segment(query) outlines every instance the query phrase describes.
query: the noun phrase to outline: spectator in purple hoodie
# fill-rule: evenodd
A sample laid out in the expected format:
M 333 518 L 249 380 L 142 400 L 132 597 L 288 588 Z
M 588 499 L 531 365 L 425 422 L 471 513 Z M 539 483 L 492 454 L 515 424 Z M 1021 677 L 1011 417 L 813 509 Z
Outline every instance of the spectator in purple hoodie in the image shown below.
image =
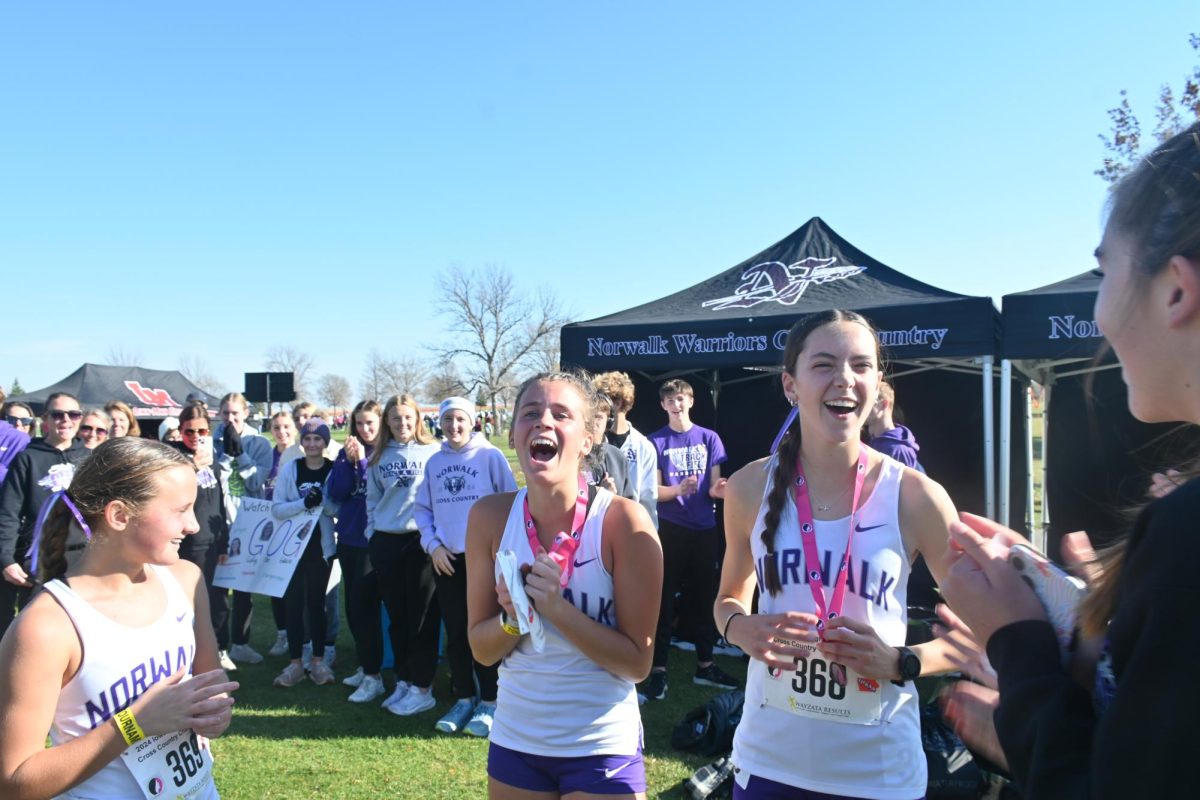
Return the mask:
M 2 484 L 7 473 L 9 465 L 30 442 L 34 419 L 31 409 L 20 403 L 5 403 L 5 392 L 0 388 L 0 404 L 3 408 L 3 419 L 0 419 L 0 484 Z
M 920 463 L 917 455 L 920 448 L 911 430 L 903 425 L 897 425 L 892 416 L 899 413 L 895 406 L 895 393 L 890 384 L 880 380 L 877 400 L 867 420 L 868 444 L 874 450 L 890 457 L 904 465 L 924 473 L 924 469 Z

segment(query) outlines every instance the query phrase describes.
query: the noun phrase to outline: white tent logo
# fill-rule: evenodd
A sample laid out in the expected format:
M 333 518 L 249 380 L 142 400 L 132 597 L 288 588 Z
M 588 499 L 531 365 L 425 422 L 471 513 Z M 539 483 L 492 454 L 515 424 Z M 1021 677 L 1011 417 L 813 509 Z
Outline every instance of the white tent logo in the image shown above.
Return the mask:
M 746 268 L 740 278 L 744 281 L 736 287 L 733 295 L 702 302 L 702 307 L 718 310 L 729 308 L 749 308 L 765 302 L 776 302 L 782 305 L 794 305 L 810 285 L 826 283 L 851 277 L 867 270 L 862 266 L 835 266 L 837 259 L 809 257 L 801 261 L 788 265 L 778 261 L 763 262 Z

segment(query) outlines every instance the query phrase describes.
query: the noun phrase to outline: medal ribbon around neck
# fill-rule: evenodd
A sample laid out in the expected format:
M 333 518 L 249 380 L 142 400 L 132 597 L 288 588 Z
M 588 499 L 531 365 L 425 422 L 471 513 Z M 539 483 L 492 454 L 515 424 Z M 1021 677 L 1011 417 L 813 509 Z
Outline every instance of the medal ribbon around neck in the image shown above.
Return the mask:
M 863 485 L 865 480 L 868 448 L 860 444 L 860 452 L 857 462 L 854 479 L 854 489 L 849 520 L 849 529 L 845 553 L 842 557 L 833 589 L 833 596 L 827 607 L 823 587 L 823 577 L 816 542 L 814 518 L 807 483 L 799 455 L 796 464 L 797 475 L 793 489 L 808 580 L 818 618 L 816 626 L 818 633 L 823 641 L 827 620 L 832 620 L 841 613 L 847 584 L 849 559 L 854 535 L 854 524 Z
M 581 542 L 588 504 L 588 489 L 585 477 L 580 473 L 578 481 L 578 489 L 573 520 L 570 533 L 561 530 L 555 535 L 554 540 L 548 552 L 549 557 L 559 565 L 561 570 L 560 585 L 565 589 L 573 572 L 574 566 L 573 557 Z M 542 547 L 529 507 L 528 492 L 523 501 L 524 520 L 530 547 L 535 557 Z

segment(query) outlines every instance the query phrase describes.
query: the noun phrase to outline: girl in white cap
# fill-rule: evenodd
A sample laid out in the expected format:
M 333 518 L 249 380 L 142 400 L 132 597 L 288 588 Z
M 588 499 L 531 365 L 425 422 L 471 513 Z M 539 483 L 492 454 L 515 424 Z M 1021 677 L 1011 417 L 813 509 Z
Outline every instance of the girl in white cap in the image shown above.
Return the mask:
M 497 667 L 478 664 L 472 658 L 467 635 L 467 579 L 465 558 L 467 517 L 474 502 L 487 495 L 516 490 L 516 482 L 505 456 L 480 433 L 473 432 L 475 406 L 466 398 L 452 397 L 440 403 L 439 416 L 445 438 L 441 450 L 428 459 L 414 512 L 424 551 L 430 555 L 435 573 L 436 593 L 447 635 L 446 651 L 451 667 L 452 691 L 457 699 L 453 706 L 436 724 L 436 730 L 447 733 L 464 732 L 485 738 L 490 732 L 497 691 Z M 476 680 L 480 689 L 477 703 Z

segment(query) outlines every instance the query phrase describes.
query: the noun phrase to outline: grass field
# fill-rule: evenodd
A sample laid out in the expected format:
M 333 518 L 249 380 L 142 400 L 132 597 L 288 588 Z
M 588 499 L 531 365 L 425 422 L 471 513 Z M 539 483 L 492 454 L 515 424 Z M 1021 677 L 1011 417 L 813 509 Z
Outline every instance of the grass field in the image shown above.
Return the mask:
M 223 798 L 323 798 L 474 798 L 486 796 L 486 742 L 462 735 L 449 736 L 434 732 L 433 725 L 452 703 L 448 671 L 443 663 L 433 688 L 440 704 L 432 711 L 413 717 L 395 717 L 374 703 L 359 705 L 345 701 L 352 690 L 339 682 L 357 668 L 348 626 L 343 619 L 338 645 L 337 684 L 319 687 L 307 681 L 291 689 L 274 688 L 271 681 L 287 663 L 286 657 L 268 658 L 262 665 L 242 666 L 232 677 L 241 683 L 232 728 L 213 744 L 217 785 Z M 649 797 L 684 798 L 679 784 L 707 760 L 670 749 L 671 728 L 691 709 L 720 691 L 691 683 L 695 654 L 672 648 L 668 697 L 642 706 Z M 257 597 L 251 642 L 263 653 L 275 637 L 268 600 Z M 728 673 L 744 679 L 743 660 L 718 656 L 718 662 Z M 506 453 L 521 485 L 523 481 L 514 455 L 498 437 L 492 441 Z M 333 438 L 344 442 L 345 431 L 336 431 Z M 391 675 L 384 670 L 389 692 Z
M 352 690 L 339 682 L 357 667 L 347 625 L 343 622 L 338 644 L 337 684 L 319 687 L 307 681 L 291 689 L 275 688 L 271 681 L 287 663 L 286 657 L 269 658 L 261 665 L 243 666 L 231 676 L 240 682 L 233 724 L 227 735 L 213 742 L 217 786 L 224 798 L 426 798 L 473 798 L 486 796 L 486 742 L 462 735 L 449 736 L 433 731 L 434 722 L 452 705 L 448 672 L 443 664 L 433 687 L 440 704 L 432 711 L 413 717 L 399 718 L 381 709 L 377 703 L 351 704 L 345 700 Z M 695 654 L 672 648 L 668 699 L 642 706 L 650 797 L 681 798 L 686 796 L 677 786 L 705 761 L 669 748 L 670 729 L 690 710 L 720 691 L 691 684 Z M 257 597 L 252 642 L 263 652 L 275 636 L 268 600 Z M 742 679 L 746 671 L 742 660 L 717 656 L 722 668 Z

